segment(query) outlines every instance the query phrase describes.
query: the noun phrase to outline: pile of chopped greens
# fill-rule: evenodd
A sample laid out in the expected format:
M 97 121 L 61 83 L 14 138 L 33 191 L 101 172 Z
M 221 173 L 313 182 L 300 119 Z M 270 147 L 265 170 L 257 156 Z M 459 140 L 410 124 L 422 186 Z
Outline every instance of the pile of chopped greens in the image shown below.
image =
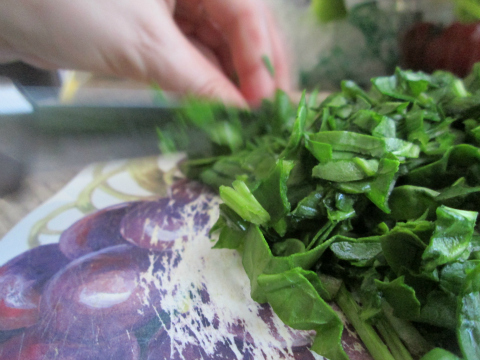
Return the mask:
M 372 87 L 367 92 L 350 81 L 343 81 L 340 92 L 329 95 L 321 104 L 316 103 L 316 94 L 302 98 L 297 109 L 283 92 L 278 92 L 274 101 L 264 103 L 261 109 L 249 112 L 193 101 L 184 110 L 181 122 L 186 128 L 193 124 L 209 137 L 211 144 L 210 152 L 199 157 L 192 153 L 183 165 L 186 175 L 218 189 L 223 202 L 220 206 L 220 217 L 212 231 L 220 233 L 215 248 L 237 249 L 241 254 L 244 268 L 250 280 L 252 299 L 261 303 L 268 302 L 283 322 L 296 329 L 313 329 L 317 334 L 311 349 L 332 360 L 349 359 L 341 345 L 342 322 L 329 304 L 335 302 L 353 325 L 374 359 L 480 359 L 480 237 L 477 213 L 480 208 L 480 64 L 465 81 L 443 71 L 431 75 L 397 69 L 393 76 L 372 79 Z M 161 134 L 173 144 L 174 134 Z

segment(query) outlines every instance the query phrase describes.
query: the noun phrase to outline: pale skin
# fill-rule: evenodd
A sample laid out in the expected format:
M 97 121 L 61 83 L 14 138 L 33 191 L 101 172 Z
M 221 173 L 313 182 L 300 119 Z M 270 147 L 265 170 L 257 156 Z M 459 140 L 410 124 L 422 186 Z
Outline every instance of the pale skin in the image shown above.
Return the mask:
M 155 82 L 164 89 L 183 95 L 188 94 L 218 100 L 237 106 L 257 105 L 264 98 L 271 97 L 277 88 L 289 91 L 290 87 L 288 62 L 284 46 L 271 15 L 260 0 L 41 0 L 1 0 L 0 5 L 0 62 L 20 60 L 35 66 L 47 69 L 68 68 L 118 76 L 146 82 Z M 265 57 L 269 58 L 275 69 L 274 76 L 269 72 L 264 62 Z

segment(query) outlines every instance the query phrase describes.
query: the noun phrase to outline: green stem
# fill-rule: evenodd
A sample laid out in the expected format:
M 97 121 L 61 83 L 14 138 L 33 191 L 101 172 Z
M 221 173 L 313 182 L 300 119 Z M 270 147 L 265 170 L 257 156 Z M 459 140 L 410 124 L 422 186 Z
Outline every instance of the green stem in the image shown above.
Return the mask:
M 244 182 L 240 180 L 235 180 L 232 184 L 233 188 L 225 186 L 221 186 L 219 190 L 221 198 L 227 206 L 228 206 L 245 220 L 253 223 L 256 225 L 263 225 L 270 220 L 270 215 L 261 205 Z
M 387 347 L 383 342 L 373 327 L 369 324 L 360 318 L 360 307 L 353 298 L 344 285 L 343 284 L 337 294 L 336 301 L 348 320 L 353 326 L 373 358 L 375 360 L 395 360 Z
M 329 220 L 317 233 L 308 246 L 307 245 L 306 251 L 310 250 L 312 248 L 318 244 L 323 243 L 327 238 L 332 231 L 333 231 L 337 224 L 337 222 L 334 223 Z
M 391 352 L 395 360 L 413 360 L 413 359 L 409 352 L 404 345 L 400 339 L 391 325 L 385 319 L 381 319 L 376 326 L 379 332 L 385 341 Z
M 382 304 L 382 308 L 385 319 L 389 322 L 390 326 L 394 329 L 399 338 L 401 339 L 412 355 L 418 358 L 429 352 L 433 347 L 427 341 L 412 324 L 408 321 L 398 318 L 393 315 L 393 311 L 390 305 L 385 301 Z

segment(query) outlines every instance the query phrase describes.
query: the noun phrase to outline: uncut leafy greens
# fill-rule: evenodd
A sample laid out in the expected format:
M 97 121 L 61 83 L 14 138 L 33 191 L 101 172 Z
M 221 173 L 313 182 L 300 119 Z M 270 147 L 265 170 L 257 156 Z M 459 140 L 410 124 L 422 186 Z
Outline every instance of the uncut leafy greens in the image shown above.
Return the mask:
M 328 302 L 337 302 L 375 359 L 462 358 L 471 360 L 480 358 L 480 237 L 477 216 L 480 205 L 480 69 L 476 67 L 465 82 L 444 71 L 430 75 L 397 69 L 393 76 L 372 79 L 372 88 L 367 92 L 350 81 L 344 81 L 340 92 L 332 94 L 320 104 L 315 103 L 316 95 L 312 94 L 307 103 L 305 93 L 296 110 L 283 92 L 254 112 L 243 112 L 200 102 L 192 102 L 183 113 L 182 123 L 186 126 L 193 123 L 209 136 L 212 146 L 208 155 L 197 158 L 191 153 L 183 168 L 187 175 L 217 188 L 223 201 L 218 222 L 211 231 L 220 233 L 215 248 L 237 249 L 242 255 L 242 262 L 251 284 L 251 297 L 258 302 L 268 302 L 285 323 L 296 329 L 314 329 L 317 334 L 311 349 L 333 360 L 348 358 L 341 345 L 342 323 Z

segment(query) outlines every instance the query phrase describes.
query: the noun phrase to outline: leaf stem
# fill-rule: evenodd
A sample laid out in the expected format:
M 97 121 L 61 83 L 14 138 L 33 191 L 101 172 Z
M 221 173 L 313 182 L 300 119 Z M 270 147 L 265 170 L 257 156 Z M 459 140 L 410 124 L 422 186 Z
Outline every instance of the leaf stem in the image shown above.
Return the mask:
M 383 314 L 386 320 L 389 324 L 395 331 L 398 336 L 402 341 L 412 355 L 419 358 L 430 351 L 433 347 L 419 332 L 410 322 L 396 317 L 393 315 L 393 311 L 390 305 L 385 301 L 381 303 L 382 305 Z
M 413 358 L 396 333 L 394 329 L 386 319 L 381 319 L 376 325 L 379 332 L 385 341 L 391 352 L 395 360 L 413 360 Z
M 360 319 L 360 307 L 346 288 L 345 285 L 342 285 L 335 300 L 349 321 L 353 326 L 373 358 L 375 360 L 396 360 L 381 339 L 373 327 L 373 326 Z
M 309 245 L 308 245 L 306 249 L 307 251 L 314 247 L 317 243 L 323 243 L 327 238 L 332 231 L 333 231 L 337 224 L 336 222 L 332 222 L 329 220 L 317 233 L 311 241 Z

